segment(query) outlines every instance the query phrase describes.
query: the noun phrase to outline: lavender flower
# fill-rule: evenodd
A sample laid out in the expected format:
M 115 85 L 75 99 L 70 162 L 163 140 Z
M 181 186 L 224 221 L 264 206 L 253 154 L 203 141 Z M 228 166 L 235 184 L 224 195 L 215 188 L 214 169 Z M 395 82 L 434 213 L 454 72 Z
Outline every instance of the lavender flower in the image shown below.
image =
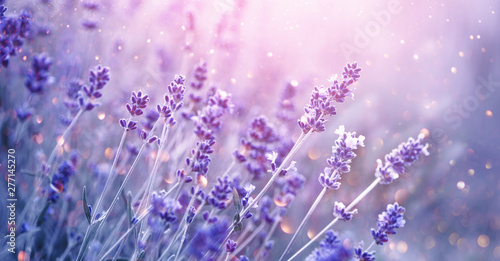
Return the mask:
M 51 58 L 47 54 L 43 53 L 34 56 L 32 60 L 31 67 L 26 76 L 25 85 L 32 94 L 39 94 L 43 93 L 45 87 L 53 83 L 54 79 L 49 73 L 50 68 L 52 64 Z
M 59 166 L 57 173 L 54 174 L 51 180 L 48 191 L 48 198 L 50 202 L 55 203 L 59 198 L 59 194 L 66 191 L 66 184 L 68 183 L 71 176 L 75 175 L 75 171 L 74 166 L 70 161 L 62 161 Z
M 226 244 L 226 252 L 228 253 L 232 253 L 236 250 L 237 244 L 236 242 L 230 239 L 229 239 Z
M 240 149 L 234 152 L 233 154 L 239 162 L 243 163 L 246 168 L 252 176 L 253 179 L 261 179 L 264 173 L 266 173 L 269 165 L 268 156 L 272 151 L 272 146 L 281 139 L 274 129 L 267 123 L 267 119 L 262 116 L 253 120 L 247 132 L 248 139 L 242 139 Z
M 127 103 L 126 107 L 128 111 L 131 116 L 138 116 L 143 114 L 143 110 L 142 109 L 146 108 L 147 104 L 150 100 L 148 95 L 143 95 L 141 91 L 137 92 L 139 93 L 133 92 L 132 91 L 131 101 L 131 105 Z
M 310 103 L 304 108 L 306 114 L 297 123 L 304 133 L 307 133 L 311 131 L 317 132 L 321 132 L 325 130 L 326 116 L 336 115 L 336 108 L 333 104 L 334 101 L 338 103 L 344 102 L 346 97 L 353 97 L 352 89 L 348 88 L 360 78 L 359 73 L 361 69 L 357 67 L 357 63 L 350 64 L 348 63 L 344 68 L 342 75 L 342 79 L 340 83 L 336 80 L 336 75 L 330 81 L 332 85 L 328 88 L 320 87 L 315 87 L 311 95 Z
M 299 190 L 303 188 L 306 178 L 302 175 L 298 174 L 294 168 L 294 171 L 290 171 L 288 175 L 281 179 L 278 179 L 276 182 L 278 189 L 275 194 L 274 198 L 275 202 L 279 202 L 279 206 L 288 206 L 294 200 L 297 195 Z
M 8 10 L 2 4 L 0 7 L 0 32 L 2 32 L 0 35 L 0 61 L 3 66 L 7 68 L 11 56 L 15 56 L 23 45 L 24 41 L 22 40 L 26 38 L 31 34 L 31 14 L 27 11 L 23 9 L 18 17 L 5 17 L 4 13 Z
M 346 249 L 338 238 L 338 234 L 336 232 L 329 230 L 331 231 L 326 232 L 326 238 L 320 243 L 320 247 L 313 250 L 313 251 L 306 259 L 306 261 L 334 261 L 347 260 L 352 256 L 351 252 Z
M 382 245 L 389 240 L 387 235 L 396 234 L 395 229 L 398 228 L 403 227 L 406 221 L 404 220 L 403 215 L 405 211 L 405 208 L 401 207 L 396 201 L 393 205 L 389 204 L 387 206 L 387 210 L 381 213 L 378 217 L 378 221 L 377 225 L 378 227 L 378 231 L 372 228 L 371 231 L 372 236 L 377 244 Z
M 409 138 L 407 142 L 402 143 L 395 149 L 390 153 L 385 156 L 385 160 L 384 165 L 380 159 L 377 160 L 377 166 L 375 174 L 375 177 L 380 178 L 380 184 L 389 184 L 398 177 L 405 172 L 405 167 L 409 167 L 413 162 L 417 161 L 421 154 L 427 156 L 430 154 L 427 150 L 429 144 L 421 144 L 425 136 L 422 134 L 420 134 L 417 139 Z
M 207 79 L 207 66 L 206 61 L 202 60 L 196 65 L 195 65 L 193 73 L 194 80 L 192 81 L 191 82 L 190 86 L 195 90 L 199 90 L 203 88 L 204 83 Z M 192 92 L 189 96 L 191 102 L 195 103 L 199 103 L 202 99 L 201 97 L 193 93 Z
M 370 252 L 364 251 L 363 250 L 363 242 L 360 242 L 359 247 L 355 248 L 354 250 L 355 258 L 359 261 L 375 261 L 375 251 Z
M 345 208 L 346 208 L 344 204 L 341 202 L 335 202 L 334 205 L 334 210 L 333 215 L 341 220 L 347 221 L 351 220 L 354 214 L 357 214 L 357 209 L 356 209 L 352 211 L 346 211 Z
M 335 144 L 332 148 L 332 157 L 327 160 L 327 163 L 331 166 L 324 169 L 324 173 L 321 173 L 318 179 L 321 185 L 325 187 L 325 188 L 337 190 L 341 184 L 338 180 L 340 180 L 343 173 L 350 172 L 350 165 L 349 165 L 356 156 L 356 155 L 353 151 L 359 146 L 364 147 L 364 141 L 365 137 L 361 135 L 357 137 L 355 132 L 345 132 L 345 127 L 342 125 L 334 132 L 340 136 L 335 142 Z
M 232 183 L 227 175 L 222 178 L 221 177 L 217 178 L 218 183 L 214 184 L 214 187 L 210 193 L 208 197 L 207 202 L 215 207 L 220 209 L 224 209 L 228 206 L 226 206 L 226 201 L 229 200 L 229 196 L 232 192 L 232 187 L 233 189 Z
M 91 101 L 98 99 L 102 96 L 101 90 L 103 89 L 110 79 L 110 72 L 109 68 L 101 65 L 97 65 L 94 69 L 90 71 L 89 76 L 89 86 L 83 86 L 83 95 L 81 92 L 78 100 L 79 104 L 82 109 L 89 111 L 99 105 Z

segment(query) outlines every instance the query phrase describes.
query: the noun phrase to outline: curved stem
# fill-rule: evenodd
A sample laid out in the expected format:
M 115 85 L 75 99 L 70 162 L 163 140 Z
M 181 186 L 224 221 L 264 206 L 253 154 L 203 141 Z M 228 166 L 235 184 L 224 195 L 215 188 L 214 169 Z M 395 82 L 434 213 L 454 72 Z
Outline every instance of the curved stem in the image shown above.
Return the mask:
M 349 206 L 347 206 L 345 210 L 348 211 L 350 210 L 364 198 L 367 194 L 373 190 L 380 181 L 382 179 L 378 178 L 377 178 L 352 202 Z M 310 245 L 330 229 L 339 219 L 340 218 L 336 218 L 329 224 L 319 233 L 305 245 L 298 251 L 289 259 L 287 260 L 291 260 L 296 257 Z
M 327 190 L 325 186 L 323 189 L 317 197 L 315 201 L 302 221 L 293 236 L 279 260 L 279 261 L 283 260 L 283 259 L 290 249 L 293 243 L 301 230 L 305 224 L 309 219 L 315 209 L 316 208 L 323 197 Z

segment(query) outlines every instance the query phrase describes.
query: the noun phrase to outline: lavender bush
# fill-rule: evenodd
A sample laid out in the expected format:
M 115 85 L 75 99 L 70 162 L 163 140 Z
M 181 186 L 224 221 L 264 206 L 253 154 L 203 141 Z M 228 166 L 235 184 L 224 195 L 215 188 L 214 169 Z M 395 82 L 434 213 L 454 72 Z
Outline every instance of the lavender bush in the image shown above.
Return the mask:
M 1 216 L 3 232 L 0 260 L 381 260 L 397 260 L 408 251 L 408 239 L 422 218 L 416 209 L 424 193 L 411 193 L 435 164 L 428 164 L 443 151 L 434 149 L 427 126 L 406 121 L 384 126 L 382 117 L 392 117 L 385 111 L 381 111 L 374 128 L 367 124 L 373 119 L 359 111 L 365 105 L 374 114 L 367 90 L 387 82 L 372 81 L 376 70 L 370 63 L 349 61 L 343 66 L 331 60 L 319 69 L 295 69 L 288 60 L 271 60 L 286 55 L 279 48 L 261 53 L 271 47 L 250 41 L 247 35 L 260 36 L 258 31 L 247 31 L 246 26 L 253 24 L 250 13 L 259 11 L 259 4 L 243 0 L 215 1 L 214 5 L 198 1 L 147 3 L 143 1 L 0 1 L 0 65 L 2 147 L 0 168 L 6 176 L 1 195 L 8 204 L 15 198 L 14 220 L 10 210 Z M 388 103 L 400 103 L 398 99 L 385 94 Z M 15 194 L 5 189 L 15 181 Z M 6 160 L 13 157 L 16 163 L 12 169 Z

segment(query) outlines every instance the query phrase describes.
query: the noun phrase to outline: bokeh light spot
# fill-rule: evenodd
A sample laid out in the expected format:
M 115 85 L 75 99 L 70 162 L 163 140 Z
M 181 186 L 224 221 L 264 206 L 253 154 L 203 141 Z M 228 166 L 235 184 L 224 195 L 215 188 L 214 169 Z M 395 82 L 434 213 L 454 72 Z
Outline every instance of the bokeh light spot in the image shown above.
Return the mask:
M 487 235 L 483 234 L 478 237 L 477 242 L 480 247 L 484 248 L 488 247 L 490 243 L 490 239 Z

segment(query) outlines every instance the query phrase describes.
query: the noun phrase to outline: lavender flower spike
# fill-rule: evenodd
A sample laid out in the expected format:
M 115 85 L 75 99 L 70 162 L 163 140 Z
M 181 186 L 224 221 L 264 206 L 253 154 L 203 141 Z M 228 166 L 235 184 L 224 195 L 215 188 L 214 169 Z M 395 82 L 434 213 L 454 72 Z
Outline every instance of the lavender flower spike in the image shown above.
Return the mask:
M 328 189 L 338 190 L 341 184 L 338 180 L 340 180 L 343 173 L 348 173 L 350 170 L 350 165 L 349 165 L 356 156 L 356 155 L 353 151 L 359 146 L 364 147 L 364 141 L 365 137 L 360 134 L 357 138 L 355 132 L 345 132 L 345 128 L 342 124 L 334 133 L 340 135 L 332 148 L 332 157 L 327 160 L 327 163 L 331 166 L 324 169 L 324 173 L 321 173 L 318 179 L 321 185 Z
M 330 81 L 332 85 L 328 88 L 322 87 L 315 87 L 311 95 L 310 103 L 304 108 L 305 114 L 298 122 L 299 127 L 302 129 L 303 133 L 309 133 L 310 131 L 317 132 L 325 131 L 326 116 L 336 115 L 336 108 L 333 102 L 342 103 L 344 102 L 346 97 L 353 97 L 352 89 L 348 88 L 359 79 L 361 68 L 358 68 L 357 63 L 350 64 L 348 63 L 343 69 L 341 82 L 337 81 L 335 75 Z
M 371 233 L 376 243 L 380 245 L 388 241 L 388 235 L 392 234 L 396 234 L 395 229 L 398 228 L 403 227 L 406 222 L 403 217 L 404 211 L 405 213 L 405 208 L 400 206 L 396 201 L 394 204 L 387 204 L 387 210 L 379 214 L 377 226 L 379 230 L 371 229 Z
M 391 152 L 385 156 L 385 161 L 384 165 L 380 159 L 377 160 L 377 166 L 375 174 L 375 177 L 380 178 L 380 184 L 389 184 L 398 177 L 405 172 L 405 167 L 409 167 L 413 162 L 417 161 L 421 154 L 428 156 L 429 154 L 428 149 L 428 144 L 423 145 L 421 143 L 425 136 L 424 134 L 420 134 L 417 139 L 409 138 L 407 142 L 402 143 L 395 149 Z

